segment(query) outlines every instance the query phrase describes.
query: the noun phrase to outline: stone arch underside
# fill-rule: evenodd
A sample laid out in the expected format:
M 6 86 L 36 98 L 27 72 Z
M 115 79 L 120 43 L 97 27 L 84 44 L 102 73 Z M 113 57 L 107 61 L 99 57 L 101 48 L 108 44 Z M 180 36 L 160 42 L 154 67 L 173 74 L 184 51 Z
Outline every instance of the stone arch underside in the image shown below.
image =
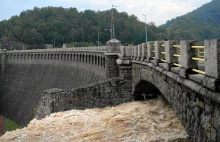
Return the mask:
M 143 100 L 155 98 L 162 93 L 159 90 L 159 89 L 149 82 L 142 80 L 135 86 L 135 89 L 133 93 L 134 95 L 134 100 Z
M 220 113 L 219 104 L 206 96 L 201 94 L 190 88 L 184 85 L 184 83 L 190 83 L 190 81 L 179 77 L 178 74 L 173 73 L 155 65 L 151 64 L 145 65 L 147 64 L 132 63 L 132 71 L 133 75 L 132 80 L 133 91 L 139 82 L 144 81 L 148 82 L 154 85 L 161 93 L 167 101 L 172 107 L 181 121 L 187 132 L 190 138 L 194 141 L 206 141 L 210 140 L 215 141 L 219 138 L 220 133 L 219 116 Z M 183 83 L 178 83 L 181 81 Z

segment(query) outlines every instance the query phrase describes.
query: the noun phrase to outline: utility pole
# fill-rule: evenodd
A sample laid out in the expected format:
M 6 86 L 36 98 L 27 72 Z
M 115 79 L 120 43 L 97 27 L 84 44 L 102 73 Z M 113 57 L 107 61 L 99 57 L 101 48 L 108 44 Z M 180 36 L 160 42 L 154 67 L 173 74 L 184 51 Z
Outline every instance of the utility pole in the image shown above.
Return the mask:
M 146 44 L 148 40 L 147 39 L 147 26 L 146 19 L 146 15 L 145 14 L 141 14 L 145 17 L 145 26 L 146 38 Z
M 116 6 L 112 5 L 112 19 L 111 23 L 112 35 L 113 40 L 115 37 L 115 33 L 114 30 L 115 32 L 114 23 L 114 19 L 113 8 L 117 7 L 119 6 Z

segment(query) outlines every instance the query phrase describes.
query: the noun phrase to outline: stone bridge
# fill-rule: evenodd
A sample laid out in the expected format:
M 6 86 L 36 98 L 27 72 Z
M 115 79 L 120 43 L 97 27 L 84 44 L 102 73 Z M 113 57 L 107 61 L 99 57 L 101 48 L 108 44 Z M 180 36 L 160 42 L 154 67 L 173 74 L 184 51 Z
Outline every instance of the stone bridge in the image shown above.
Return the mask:
M 4 51 L 1 54 L 1 107 L 0 105 L 1 114 L 23 125 L 27 124 L 34 116 L 39 119 L 54 112 L 75 109 L 111 106 L 130 101 L 143 99 L 147 97 L 153 98 L 161 94 L 166 99 L 176 112 L 183 124 L 192 141 L 220 141 L 220 96 L 219 89 L 220 67 L 219 63 L 220 53 L 220 40 L 205 40 L 204 45 L 197 45 L 195 41 L 152 41 L 135 46 L 127 47 L 121 46 L 118 40 L 113 39 L 108 42 L 106 47 L 89 47 L 74 49 L 13 51 L 8 52 Z

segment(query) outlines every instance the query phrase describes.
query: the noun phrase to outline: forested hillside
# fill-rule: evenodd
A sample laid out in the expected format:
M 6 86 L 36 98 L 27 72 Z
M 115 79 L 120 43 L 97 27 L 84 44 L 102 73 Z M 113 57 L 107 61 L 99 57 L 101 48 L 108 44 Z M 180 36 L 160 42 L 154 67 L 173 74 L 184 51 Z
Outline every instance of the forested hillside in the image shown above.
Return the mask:
M 169 21 L 165 24 L 160 27 L 163 28 L 167 28 L 167 30 L 169 34 L 169 38 L 172 39 L 191 39 L 202 40 L 207 39 L 220 38 L 220 0 L 212 0 L 211 2 L 206 4 L 199 8 L 183 16 L 178 17 Z
M 110 31 L 106 30 L 111 28 L 111 10 L 103 11 L 98 11 L 86 10 L 81 12 L 74 8 L 51 7 L 39 8 L 35 7 L 33 10 L 29 10 L 21 12 L 19 16 L 14 16 L 7 20 L 0 22 L 0 37 L 6 36 L 7 37 L 12 37 L 24 43 L 32 45 L 53 44 L 55 40 L 56 46 L 60 46 L 64 43 L 77 42 L 87 42 L 92 43 L 97 45 L 98 37 L 98 31 L 100 34 L 100 43 L 105 44 L 110 38 Z M 124 12 L 120 13 L 114 9 L 115 31 L 115 37 L 120 40 L 124 43 L 131 43 L 135 44 L 140 43 L 145 41 L 145 27 L 144 23 L 139 21 L 136 16 L 132 15 L 130 16 Z M 152 22 L 148 27 L 149 36 L 149 40 L 155 40 L 159 37 L 162 37 L 160 33 L 165 32 L 165 30 L 161 30 L 156 27 Z

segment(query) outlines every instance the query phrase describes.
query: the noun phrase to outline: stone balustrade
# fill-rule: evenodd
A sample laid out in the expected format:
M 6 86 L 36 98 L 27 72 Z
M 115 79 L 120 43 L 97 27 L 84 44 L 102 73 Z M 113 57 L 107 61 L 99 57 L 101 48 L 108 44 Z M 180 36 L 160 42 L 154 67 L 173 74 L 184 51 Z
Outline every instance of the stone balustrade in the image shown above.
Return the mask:
M 93 46 L 95 47 L 80 47 L 64 48 L 59 48 L 43 49 L 38 49 L 22 50 L 10 50 L 6 52 L 12 53 L 23 52 L 21 53 L 28 52 L 52 52 L 56 51 L 54 52 L 59 51 L 94 51 L 99 52 L 97 51 L 104 52 L 106 51 L 106 46 L 101 46 L 97 47 Z
M 150 41 L 147 43 L 140 44 L 136 46 L 128 47 L 123 48 L 131 48 L 131 52 L 130 50 L 129 53 L 122 53 L 127 51 L 123 49 L 121 55 L 127 54 L 131 54 L 131 59 L 136 60 L 153 63 L 155 65 L 160 66 L 169 71 L 177 72 L 181 77 L 193 80 L 202 84 L 206 87 L 214 91 L 220 91 L 219 87 L 220 71 L 220 65 L 219 61 L 220 55 L 220 40 L 215 39 L 213 40 L 205 40 L 205 46 L 198 46 L 194 40 L 186 40 L 178 41 L 174 40 L 166 41 Z M 197 57 L 199 48 L 204 48 L 204 57 L 202 58 Z

